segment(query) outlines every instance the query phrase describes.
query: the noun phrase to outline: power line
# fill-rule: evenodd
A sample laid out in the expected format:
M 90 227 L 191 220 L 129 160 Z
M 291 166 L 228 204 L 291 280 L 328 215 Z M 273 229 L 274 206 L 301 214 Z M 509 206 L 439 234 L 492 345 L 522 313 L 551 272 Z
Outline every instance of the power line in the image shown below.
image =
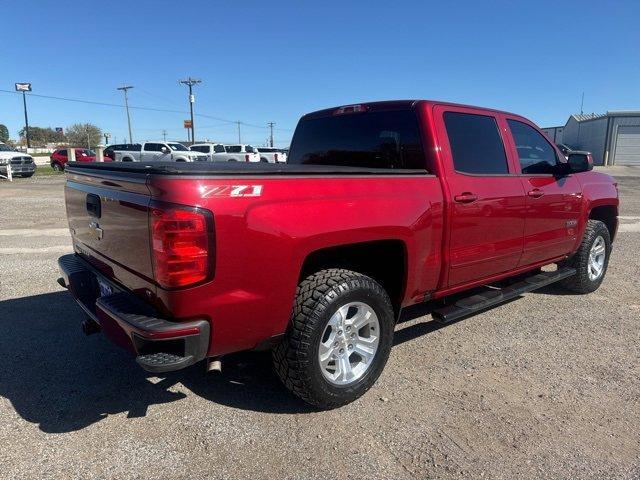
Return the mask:
M 49 95 L 35 94 L 30 92 L 28 96 L 61 101 L 66 101 L 78 103 L 119 108 L 125 108 L 125 104 L 120 104 L 65 97 L 53 96 Z M 185 111 L 148 107 L 146 107 L 129 105 L 128 109 L 157 112 L 183 114 L 189 113 Z M 237 123 L 237 121 L 227 119 L 199 113 L 194 113 L 194 116 L 210 119 L 226 123 L 232 125 Z M 244 126 L 263 129 L 267 129 L 269 127 L 249 123 L 241 122 Z M 21 93 L 10 90 L 0 89 L 2 93 L 18 94 Z M 293 131 L 293 129 L 275 128 L 276 131 Z

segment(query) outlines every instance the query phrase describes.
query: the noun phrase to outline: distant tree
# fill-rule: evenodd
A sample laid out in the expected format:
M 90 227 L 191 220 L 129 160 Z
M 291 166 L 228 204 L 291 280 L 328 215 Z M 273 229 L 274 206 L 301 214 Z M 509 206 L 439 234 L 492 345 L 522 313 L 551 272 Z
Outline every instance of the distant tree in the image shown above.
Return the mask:
M 8 129 L 4 124 L 0 124 L 0 142 L 6 143 L 9 139 L 9 133 Z
M 69 144 L 78 147 L 94 148 L 102 141 L 102 132 L 100 128 L 92 124 L 86 123 L 82 124 L 74 124 L 69 127 L 66 132 L 66 139 Z
M 48 143 L 64 142 L 65 138 L 64 134 L 56 132 L 55 130 L 49 127 L 43 127 L 29 126 L 29 135 L 32 146 L 43 146 Z M 20 139 L 26 139 L 26 131 L 23 127 L 19 132 Z

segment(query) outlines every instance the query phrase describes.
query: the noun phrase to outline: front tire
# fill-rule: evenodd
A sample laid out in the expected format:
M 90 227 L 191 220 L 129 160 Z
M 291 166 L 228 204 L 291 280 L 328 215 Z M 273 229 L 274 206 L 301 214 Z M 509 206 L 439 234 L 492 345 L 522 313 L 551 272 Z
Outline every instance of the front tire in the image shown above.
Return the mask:
M 577 274 L 561 281 L 561 285 L 574 292 L 583 294 L 590 293 L 598 289 L 604 279 L 608 265 L 611 251 L 611 243 L 609 231 L 603 222 L 596 220 L 588 220 L 580 247 L 573 257 L 562 263 L 562 266 L 576 268 Z
M 291 323 L 283 340 L 273 351 L 273 358 L 276 371 L 287 388 L 306 402 L 321 409 L 332 409 L 352 402 L 365 393 L 379 377 L 388 359 L 393 340 L 394 316 L 392 305 L 386 292 L 375 280 L 359 273 L 342 269 L 327 269 L 309 276 L 298 285 Z
M 63 166 L 59 163 L 56 162 L 51 165 L 53 170 L 57 172 L 61 172 L 64 170 Z

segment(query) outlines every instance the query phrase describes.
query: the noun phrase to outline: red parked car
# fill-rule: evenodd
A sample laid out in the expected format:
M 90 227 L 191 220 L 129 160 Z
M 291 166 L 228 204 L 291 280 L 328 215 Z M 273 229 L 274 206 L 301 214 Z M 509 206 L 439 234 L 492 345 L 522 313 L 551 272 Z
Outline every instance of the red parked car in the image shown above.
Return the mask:
M 53 152 L 50 157 L 50 164 L 53 169 L 57 171 L 63 171 L 68 161 L 68 148 L 60 148 Z M 75 148 L 75 152 L 76 162 L 96 162 L 96 154 L 93 150 L 82 148 Z M 114 161 L 106 156 L 104 158 L 104 162 Z
M 252 164 L 151 162 L 98 164 L 78 163 L 68 168 L 65 192 L 68 218 L 75 253 L 59 258 L 62 280 L 89 318 L 82 324 L 86 334 L 99 331 L 132 353 L 143 368 L 154 373 L 177 370 L 205 359 L 214 368 L 223 354 L 250 349 L 272 349 L 275 368 L 285 385 L 303 400 L 322 408 L 333 408 L 354 400 L 372 386 L 384 368 L 392 346 L 395 323 L 404 307 L 429 302 L 434 319 L 446 324 L 554 282 L 576 293 L 596 291 L 605 277 L 618 222 L 618 191 L 611 176 L 593 171 L 589 155 L 563 155 L 532 122 L 520 116 L 500 111 L 431 101 L 396 101 L 343 106 L 303 115 L 294 134 L 287 164 Z M 551 272 L 540 268 L 551 263 L 558 266 Z

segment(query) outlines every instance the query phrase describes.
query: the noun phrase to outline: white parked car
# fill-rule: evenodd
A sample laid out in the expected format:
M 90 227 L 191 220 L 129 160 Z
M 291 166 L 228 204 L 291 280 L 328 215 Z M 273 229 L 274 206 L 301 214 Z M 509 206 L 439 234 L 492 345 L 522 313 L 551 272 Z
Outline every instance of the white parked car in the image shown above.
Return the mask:
M 264 162 L 265 161 L 272 163 L 286 163 L 287 159 L 286 153 L 281 150 L 277 148 L 269 147 L 257 147 L 258 151 L 260 155 L 260 160 Z
M 181 162 L 208 161 L 207 155 L 195 151 L 191 151 L 182 144 L 174 142 L 145 142 L 140 146 L 134 145 L 135 149 L 121 150 L 114 149 L 115 161 L 131 162 L 148 161 L 170 161 Z
M 190 146 L 190 150 L 198 152 L 207 155 L 207 160 L 210 161 L 225 162 L 229 160 L 226 154 L 226 150 L 224 145 L 219 143 L 201 143 L 195 144 Z

